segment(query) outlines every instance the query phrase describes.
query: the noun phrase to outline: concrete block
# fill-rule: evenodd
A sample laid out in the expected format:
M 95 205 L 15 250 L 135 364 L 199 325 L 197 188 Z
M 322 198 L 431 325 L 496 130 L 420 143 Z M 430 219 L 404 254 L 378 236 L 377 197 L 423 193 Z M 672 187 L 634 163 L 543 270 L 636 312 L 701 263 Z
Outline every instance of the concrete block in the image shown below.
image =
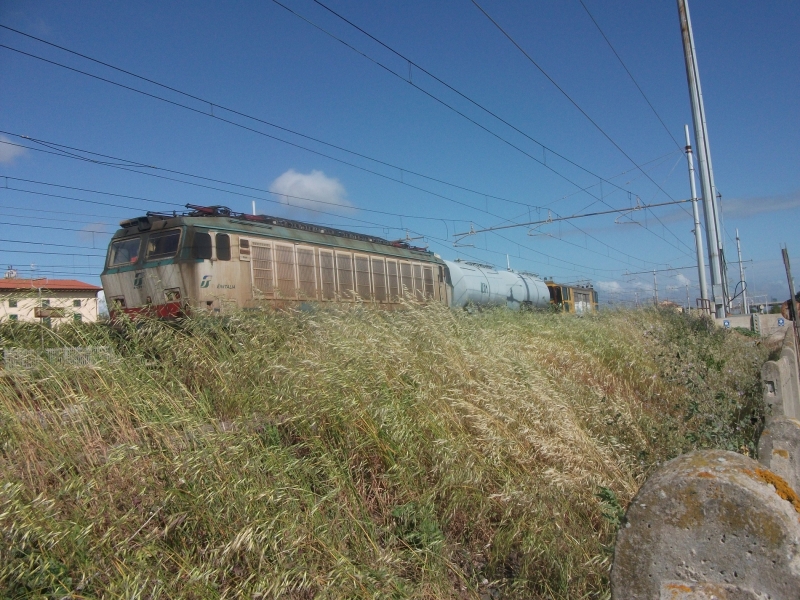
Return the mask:
M 793 322 L 783 319 L 783 325 L 779 325 L 779 321 L 782 317 L 778 314 L 756 314 L 758 313 L 752 315 L 753 319 L 757 320 L 757 324 L 754 322 L 754 329 L 760 332 L 762 338 L 769 338 L 775 335 L 783 335 L 786 330 L 791 327 L 792 323 Z
M 762 366 L 761 375 L 764 402 L 768 410 L 767 419 L 782 417 L 800 418 L 800 398 L 798 398 L 796 379 L 796 363 L 792 363 L 792 359 L 786 355 L 775 361 L 768 361 Z
M 727 328 L 742 328 L 752 330 L 753 328 L 752 315 L 730 315 L 723 319 L 714 317 L 715 324 L 720 327 L 724 327 L 727 320 L 729 327 Z
M 795 599 L 800 597 L 800 498 L 784 480 L 750 458 L 731 452 L 715 450 L 692 452 L 668 462 L 646 481 L 628 508 L 624 522 L 618 533 L 611 576 L 612 598 L 619 600 L 699 599 L 722 598 L 749 599 Z
M 760 463 L 782 478 L 795 490 L 800 490 L 800 421 L 786 417 L 772 418 L 762 433 L 759 442 L 758 454 Z

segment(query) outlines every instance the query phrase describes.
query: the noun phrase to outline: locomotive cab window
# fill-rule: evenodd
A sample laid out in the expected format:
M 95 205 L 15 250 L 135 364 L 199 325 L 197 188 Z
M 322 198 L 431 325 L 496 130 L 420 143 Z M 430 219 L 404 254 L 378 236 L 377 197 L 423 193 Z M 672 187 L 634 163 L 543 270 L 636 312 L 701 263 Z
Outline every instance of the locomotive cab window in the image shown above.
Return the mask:
M 146 260 L 155 260 L 174 257 L 177 252 L 180 239 L 180 230 L 176 229 L 149 235 L 147 246 Z
M 139 237 L 112 242 L 109 255 L 108 267 L 112 267 L 134 263 L 138 260 L 139 250 L 141 241 Z
M 211 237 L 209 233 L 205 232 L 197 231 L 194 236 L 192 248 L 192 257 L 196 259 L 210 259 L 212 256 L 212 252 Z
M 216 236 L 216 254 L 218 260 L 227 261 L 231 260 L 231 255 L 230 236 L 227 234 L 222 234 L 218 233 Z

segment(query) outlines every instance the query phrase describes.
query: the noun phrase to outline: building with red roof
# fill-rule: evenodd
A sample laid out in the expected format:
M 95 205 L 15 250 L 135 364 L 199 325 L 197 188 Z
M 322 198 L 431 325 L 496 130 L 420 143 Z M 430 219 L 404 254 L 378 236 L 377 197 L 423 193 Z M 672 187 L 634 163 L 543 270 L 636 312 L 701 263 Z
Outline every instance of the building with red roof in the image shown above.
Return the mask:
M 96 322 L 98 318 L 98 294 L 103 288 L 73 279 L 25 279 L 13 277 L 13 271 L 9 271 L 4 279 L 0 279 L 0 320 L 38 322 L 49 326 L 71 321 L 79 321 Z

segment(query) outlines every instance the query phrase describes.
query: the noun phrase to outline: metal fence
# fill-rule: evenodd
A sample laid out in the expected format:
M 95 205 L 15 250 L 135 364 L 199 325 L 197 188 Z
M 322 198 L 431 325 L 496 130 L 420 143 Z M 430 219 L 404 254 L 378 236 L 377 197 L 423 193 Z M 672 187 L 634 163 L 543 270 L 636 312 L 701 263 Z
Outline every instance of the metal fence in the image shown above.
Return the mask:
M 46 364 L 58 367 L 94 367 L 104 362 L 110 362 L 115 358 L 111 348 L 104 346 L 89 346 L 87 347 L 74 347 L 50 348 L 43 351 L 16 348 L 4 349 L 3 354 L 5 370 L 31 370 Z

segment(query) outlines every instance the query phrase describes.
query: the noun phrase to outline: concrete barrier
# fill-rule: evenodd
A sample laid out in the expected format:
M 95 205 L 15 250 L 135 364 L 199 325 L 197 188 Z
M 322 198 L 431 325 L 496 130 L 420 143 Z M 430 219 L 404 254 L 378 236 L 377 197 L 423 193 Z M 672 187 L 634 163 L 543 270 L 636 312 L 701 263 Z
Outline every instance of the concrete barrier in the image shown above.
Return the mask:
M 792 322 L 782 318 L 780 314 L 763 314 L 755 313 L 751 315 L 753 320 L 753 330 L 759 333 L 762 337 L 767 338 L 776 335 L 783 335 L 786 329 L 791 328 Z M 783 323 L 781 326 L 781 320 Z
M 758 450 L 759 462 L 774 473 L 784 479 L 793 490 L 800 490 L 800 421 L 787 417 L 778 417 L 770 420 L 760 437 Z
M 800 418 L 800 409 L 795 391 L 791 361 L 785 357 L 781 357 L 778 361 L 767 361 L 762 367 L 763 400 L 767 409 L 767 419 L 782 417 Z
M 612 597 L 618 600 L 699 599 L 703 598 L 758 599 L 795 599 L 800 597 L 800 499 L 784 480 L 752 459 L 728 451 L 697 451 L 679 457 L 667 463 L 644 484 L 630 505 L 618 534 L 611 577 Z
M 761 374 L 763 390 L 763 397 L 767 412 L 767 419 L 783 417 L 800 418 L 800 380 L 798 376 L 798 368 L 794 330 L 790 326 L 786 330 L 779 360 L 768 361 L 763 365 Z

